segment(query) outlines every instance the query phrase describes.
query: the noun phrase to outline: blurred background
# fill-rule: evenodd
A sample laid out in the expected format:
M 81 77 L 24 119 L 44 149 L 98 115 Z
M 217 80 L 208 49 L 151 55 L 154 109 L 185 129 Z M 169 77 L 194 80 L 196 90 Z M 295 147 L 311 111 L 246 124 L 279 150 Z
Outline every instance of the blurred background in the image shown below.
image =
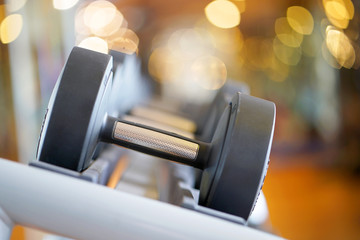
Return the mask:
M 137 54 L 142 62 L 141 70 L 157 94 L 180 101 L 202 104 L 211 101 L 217 90 L 229 80 L 241 81 L 247 84 L 252 95 L 274 101 L 277 107 L 277 119 L 270 166 L 263 190 L 268 204 L 270 216 L 266 230 L 289 239 L 359 239 L 360 235 L 360 15 L 360 1 L 342 0 L 224 0 L 206 1 L 174 0 L 170 1 L 152 0 L 89 1 L 67 0 L 7 0 L 0 3 L 0 158 L 26 163 L 35 158 L 37 140 L 43 116 L 53 87 L 71 49 L 76 45 L 107 53 L 111 49 L 130 54 Z M 12 239 L 24 239 L 26 232 L 23 228 L 16 227 Z

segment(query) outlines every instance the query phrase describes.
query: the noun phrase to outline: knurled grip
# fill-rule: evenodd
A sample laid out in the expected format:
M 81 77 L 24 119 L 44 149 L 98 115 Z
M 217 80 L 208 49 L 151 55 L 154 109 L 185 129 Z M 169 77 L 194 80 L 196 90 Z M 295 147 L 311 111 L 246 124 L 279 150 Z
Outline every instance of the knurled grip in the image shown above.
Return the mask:
M 115 129 L 113 135 L 114 138 L 118 140 L 127 142 L 148 148 L 178 157 L 184 158 L 190 160 L 195 160 L 198 154 L 199 150 L 199 145 L 193 142 L 187 141 L 186 140 L 162 133 L 144 128 L 121 122 L 116 122 Z

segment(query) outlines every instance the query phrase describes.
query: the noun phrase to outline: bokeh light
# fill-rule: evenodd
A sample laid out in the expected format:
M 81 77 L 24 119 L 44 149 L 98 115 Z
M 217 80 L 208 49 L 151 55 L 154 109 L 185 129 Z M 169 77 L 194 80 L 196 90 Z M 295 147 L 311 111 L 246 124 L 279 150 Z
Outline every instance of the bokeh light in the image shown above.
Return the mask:
M 111 20 L 106 24 L 90 27 L 91 31 L 93 34 L 98 36 L 105 37 L 109 36 L 117 32 L 122 25 L 124 18 L 122 14 L 117 10 L 115 10 L 115 14 L 113 15 Z M 104 13 L 105 14 L 106 10 Z
M 62 10 L 70 9 L 71 8 L 77 4 L 79 0 L 53 0 L 53 6 L 55 9 Z
M 353 18 L 354 14 L 354 8 L 353 3 L 349 0 L 323 0 L 323 2 L 325 9 L 326 13 L 330 16 L 336 19 L 346 19 L 350 20 Z
M 242 36 L 240 32 L 232 29 L 226 34 L 224 29 L 220 30 L 224 34 L 220 40 L 216 41 L 215 33 L 219 35 L 219 27 L 214 31 L 204 25 L 198 24 L 193 28 L 181 28 L 171 31 L 165 31 L 154 38 L 153 42 L 154 48 L 149 58 L 148 65 L 149 74 L 158 82 L 166 86 L 167 89 L 172 88 L 176 89 L 181 86 L 187 88 L 186 96 L 193 94 L 198 91 L 198 98 L 207 91 L 213 91 L 222 87 L 226 82 L 228 73 L 225 61 L 218 56 L 226 57 L 228 49 L 224 51 L 223 47 L 230 48 L 233 50 L 237 48 L 236 44 L 232 45 L 230 39 L 226 40 L 226 36 L 235 36 L 235 40 L 242 40 Z
M 120 29 L 117 33 L 111 36 L 112 37 L 108 39 L 109 48 L 110 48 L 114 50 L 128 54 L 130 54 L 137 53 L 138 49 L 139 39 L 137 35 L 132 30 L 128 29 Z
M 77 46 L 84 48 L 99 52 L 107 54 L 108 52 L 108 45 L 106 41 L 100 38 L 96 37 L 88 37 L 81 41 L 79 45 Z
M 295 48 L 284 45 L 278 38 L 275 38 L 273 42 L 273 48 L 275 55 L 279 60 L 285 64 L 294 66 L 297 65 L 301 58 L 302 54 L 301 50 L 299 48 Z
M 323 45 L 322 43 L 321 51 L 322 55 L 325 60 L 332 68 L 336 69 L 340 69 L 342 67 L 337 61 L 331 53 L 330 53 L 328 48 L 326 44 L 326 41 L 324 41 Z
M 95 40 L 100 47 L 101 51 L 103 52 L 107 51 L 111 49 L 128 54 L 138 53 L 139 38 L 135 32 L 128 28 L 128 23 L 121 12 L 116 7 L 114 4 L 108 1 L 101 0 L 81 5 L 76 13 L 75 18 L 76 43 L 81 43 L 86 39 L 86 44 L 89 38 L 96 37 Z M 104 41 L 107 44 L 105 49 Z M 103 40 L 100 43 L 99 39 Z M 89 42 L 95 41 L 93 39 Z
M 205 9 L 205 13 L 208 20 L 214 25 L 221 28 L 232 28 L 240 24 L 241 15 L 239 10 L 234 3 L 231 2 L 226 0 L 215 0 L 207 5 Z
M 354 6 L 351 0 L 323 0 L 323 4 L 325 11 L 326 14 L 330 22 L 335 26 L 339 28 L 345 29 L 349 26 L 349 21 L 353 18 L 354 14 Z
M 300 6 L 292 6 L 287 9 L 287 20 L 290 26 L 297 32 L 304 35 L 308 35 L 312 33 L 314 25 L 314 21 L 312 16 L 310 12 L 306 9 Z
M 346 68 L 350 68 L 354 65 L 356 56 L 355 55 L 355 51 L 349 39 L 342 31 L 335 28 L 331 26 L 328 26 L 326 30 L 326 45 L 329 50 L 329 51 L 335 58 L 340 65 Z
M 115 6 L 111 3 L 107 1 L 96 1 L 89 4 L 86 8 L 84 14 L 84 22 L 86 26 L 90 29 L 93 34 L 100 36 L 106 36 L 111 34 L 111 32 L 116 31 L 121 25 L 121 21 L 123 20 L 123 16 L 118 12 Z
M 8 16 L 1 22 L 0 29 L 0 36 L 1 42 L 5 44 L 13 42 L 20 34 L 23 27 L 23 19 L 21 15 L 19 14 L 12 14 Z
M 275 21 L 275 32 L 278 39 L 284 44 L 290 47 L 299 47 L 301 44 L 303 39 L 303 35 L 297 32 L 290 26 L 287 18 L 283 17 L 279 18 Z

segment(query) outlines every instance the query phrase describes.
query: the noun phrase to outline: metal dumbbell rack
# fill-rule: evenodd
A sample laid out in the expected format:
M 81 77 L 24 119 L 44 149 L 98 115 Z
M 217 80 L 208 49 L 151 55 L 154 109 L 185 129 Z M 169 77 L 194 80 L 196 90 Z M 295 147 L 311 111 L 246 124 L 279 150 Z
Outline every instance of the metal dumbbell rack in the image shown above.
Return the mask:
M 245 227 L 247 221 L 240 217 L 199 205 L 199 190 L 194 188 L 194 178 L 193 169 L 145 155 L 120 148 L 108 146 L 85 171 L 76 171 L 57 166 L 40 161 L 33 161 L 27 166 L 0 159 L 0 239 L 8 239 L 14 224 L 18 224 L 77 239 L 232 239 L 236 238 L 251 239 L 272 239 L 277 237 Z M 119 174 L 118 170 L 119 166 L 126 170 Z M 112 188 L 106 187 L 112 181 Z M 115 76 L 120 71 L 114 71 Z
M 0 239 L 9 239 L 13 225 L 18 224 L 29 227 L 76 239 L 235 239 L 278 239 L 278 237 L 243 226 L 245 220 L 196 205 L 196 194 L 179 175 L 174 174 L 173 166 L 168 165 L 161 160 L 149 159 L 148 172 L 160 166 L 163 171 L 159 178 L 163 178 L 165 174 L 173 179 L 167 179 L 172 186 L 161 186 L 162 182 L 158 180 L 154 185 L 164 192 L 159 192 L 159 199 L 170 201 L 164 202 L 155 200 L 138 193 L 134 195 L 134 189 L 130 190 L 131 182 L 129 175 L 136 174 L 136 167 L 129 167 L 129 172 L 124 173 L 124 183 L 119 183 L 117 189 L 112 189 L 100 184 L 110 177 L 111 173 L 110 169 L 112 165 L 116 164 L 118 157 L 122 155 L 121 150 L 115 148 L 111 148 L 106 150 L 88 170 L 81 174 L 69 171 L 65 171 L 58 175 L 62 170 L 51 167 L 51 171 L 24 165 L 1 159 L 0 160 Z M 171 189 L 171 193 L 166 193 L 166 189 Z M 144 178 L 144 171 L 140 169 Z M 170 199 L 172 195 L 177 198 Z M 151 174 L 146 177 L 151 178 Z

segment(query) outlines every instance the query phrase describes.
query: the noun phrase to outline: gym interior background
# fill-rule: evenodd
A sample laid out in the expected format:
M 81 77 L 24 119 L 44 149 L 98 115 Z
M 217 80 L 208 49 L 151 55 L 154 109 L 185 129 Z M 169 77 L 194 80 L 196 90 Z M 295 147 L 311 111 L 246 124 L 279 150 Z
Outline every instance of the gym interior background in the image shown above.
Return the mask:
M 247 83 L 252 95 L 274 101 L 277 107 L 277 119 L 270 166 L 263 190 L 267 200 L 270 215 L 266 229 L 278 235 L 292 239 L 357 239 L 360 235 L 360 41 L 360 2 L 348 0 L 301 0 L 296 1 L 276 0 L 231 0 L 203 1 L 175 0 L 169 1 L 153 0 L 83 1 L 9 0 L 0 2 L 0 157 L 24 163 L 34 159 L 41 123 L 53 86 L 72 47 L 78 45 L 104 52 L 113 49 L 130 54 L 137 54 L 142 60 L 142 73 L 151 75 L 151 86 L 165 98 L 169 96 L 185 101 L 202 103 L 210 101 L 216 91 L 229 79 Z M 16 227 L 12 239 L 30 239 L 23 228 Z M 95 20 L 86 16 L 97 11 L 98 16 Z

